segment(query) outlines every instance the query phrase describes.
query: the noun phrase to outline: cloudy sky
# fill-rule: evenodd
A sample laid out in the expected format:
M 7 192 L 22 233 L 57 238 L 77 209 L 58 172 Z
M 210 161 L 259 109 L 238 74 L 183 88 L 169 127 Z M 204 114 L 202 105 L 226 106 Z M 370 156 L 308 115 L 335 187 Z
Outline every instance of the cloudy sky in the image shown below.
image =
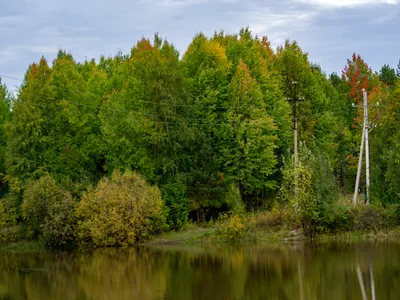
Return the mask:
M 183 53 L 194 35 L 201 31 L 208 35 L 220 30 L 230 33 L 237 33 L 242 26 L 249 26 L 254 34 L 267 35 L 275 48 L 287 38 L 297 40 L 302 48 L 309 53 L 310 60 L 321 65 L 326 72 L 340 72 L 353 52 L 359 53 L 373 69 L 378 70 L 385 62 L 395 68 L 400 57 L 400 0 L 241 0 L 61 0 L 2 0 L 0 12 L 0 75 L 22 78 L 28 65 L 39 60 L 43 54 L 50 62 L 59 48 L 72 52 L 77 60 L 115 54 L 120 50 L 126 52 L 142 37 L 152 37 L 155 31 L 174 44 Z M 20 82 L 7 78 L 2 79 L 12 91 Z

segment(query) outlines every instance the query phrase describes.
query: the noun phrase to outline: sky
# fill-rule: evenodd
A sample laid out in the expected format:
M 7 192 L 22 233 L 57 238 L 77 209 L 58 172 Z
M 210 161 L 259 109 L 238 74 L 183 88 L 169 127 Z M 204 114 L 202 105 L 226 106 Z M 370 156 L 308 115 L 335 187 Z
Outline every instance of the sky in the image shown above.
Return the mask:
M 101 55 L 110 56 L 120 51 L 126 54 L 135 43 L 143 37 L 152 38 L 155 32 L 176 46 L 180 53 L 184 53 L 196 33 L 202 32 L 210 37 L 215 31 L 223 30 L 227 33 L 236 33 L 243 27 L 248 26 L 253 33 L 262 36 L 267 36 L 275 49 L 287 39 L 296 40 L 312 62 L 319 64 L 326 73 L 336 72 L 340 74 L 348 59 L 354 52 L 360 55 L 373 70 L 378 70 L 386 63 L 395 68 L 400 58 L 400 0 L 242 0 L 96 0 L 1 0 L 0 19 L 0 75 L 22 79 L 29 65 L 40 60 L 43 55 L 50 63 L 59 49 L 67 50 L 79 61 L 93 58 L 98 59 Z M 21 81 L 3 77 L 2 81 L 6 83 L 10 90 L 16 90 Z

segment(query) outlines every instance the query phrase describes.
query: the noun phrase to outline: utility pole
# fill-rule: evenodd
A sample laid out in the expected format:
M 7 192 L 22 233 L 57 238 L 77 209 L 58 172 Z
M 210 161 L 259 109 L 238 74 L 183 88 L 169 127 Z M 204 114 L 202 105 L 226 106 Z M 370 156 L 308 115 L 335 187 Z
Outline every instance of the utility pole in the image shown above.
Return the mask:
M 360 150 L 359 159 L 357 173 L 356 181 L 353 199 L 353 204 L 355 205 L 357 204 L 358 192 L 360 180 L 361 172 L 362 168 L 363 152 L 364 143 L 365 143 L 366 165 L 366 203 L 369 204 L 370 202 L 370 195 L 369 191 L 370 183 L 370 171 L 369 148 L 369 131 L 368 108 L 368 99 L 366 90 L 363 87 L 363 100 L 364 116 L 363 129 Z
M 358 194 L 360 179 L 362 168 L 363 155 L 364 149 L 365 131 L 366 127 L 365 125 L 365 121 L 364 121 L 362 129 L 362 135 L 360 149 L 358 165 L 356 181 L 353 199 L 353 204 L 354 206 L 357 204 Z
M 297 120 L 297 115 L 296 104 L 298 100 L 297 97 L 296 84 L 298 83 L 294 82 L 293 81 L 294 87 L 293 106 L 293 119 L 294 139 L 294 160 L 295 170 L 298 166 L 298 141 Z
M 297 175 L 296 170 L 298 166 L 298 138 L 297 117 L 297 102 L 302 101 L 304 101 L 304 98 L 299 98 L 297 95 L 297 83 L 296 81 L 292 81 L 294 88 L 293 98 L 286 98 L 287 102 L 292 102 L 293 125 L 294 135 L 294 167 L 296 176 L 295 179 L 295 197 L 297 197 Z M 296 201 L 295 208 L 296 214 L 298 209 L 298 204 Z
M 300 97 L 300 99 L 297 95 L 297 83 L 296 81 L 292 81 L 293 87 L 294 85 L 294 90 L 293 97 L 291 98 L 289 97 L 285 99 L 289 102 L 292 102 L 293 127 L 294 133 L 294 163 L 296 169 L 298 165 L 298 138 L 297 117 L 297 102 L 302 101 L 304 101 L 304 98 Z
M 370 182 L 370 171 L 369 150 L 369 130 L 368 109 L 368 100 L 367 93 L 365 89 L 363 89 L 364 109 L 364 118 L 365 142 L 366 162 L 366 203 L 369 204 L 370 202 L 370 196 L 369 192 Z

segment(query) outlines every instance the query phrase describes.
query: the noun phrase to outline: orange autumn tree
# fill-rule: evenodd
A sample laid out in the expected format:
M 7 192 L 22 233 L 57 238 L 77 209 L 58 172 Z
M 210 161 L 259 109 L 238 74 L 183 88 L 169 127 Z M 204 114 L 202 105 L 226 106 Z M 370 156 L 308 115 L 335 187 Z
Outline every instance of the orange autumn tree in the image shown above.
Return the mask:
M 381 85 L 378 74 L 374 73 L 370 67 L 364 61 L 359 54 L 357 56 L 354 52 L 351 59 L 348 59 L 347 64 L 342 72 L 342 80 L 343 88 L 345 95 L 344 99 L 348 100 L 348 104 L 356 104 L 358 108 L 356 112 L 356 116 L 354 116 L 353 121 L 357 124 L 362 124 L 363 120 L 362 118 L 363 114 L 363 89 L 365 89 L 368 94 L 372 94 L 374 95 L 378 94 L 381 87 Z
M 367 90 L 369 104 L 377 102 L 383 97 L 382 85 L 379 79 L 378 74 L 373 72 L 366 62 L 360 56 L 354 53 L 350 59 L 348 59 L 347 64 L 342 72 L 342 82 L 340 88 L 340 92 L 342 92 L 343 120 L 347 127 L 346 129 L 349 133 L 349 138 L 342 142 L 342 148 L 346 149 L 346 162 L 344 162 L 342 168 L 346 174 L 347 180 L 347 187 L 349 191 L 353 189 L 358 160 L 358 151 L 362 132 L 363 116 L 363 89 Z M 369 111 L 371 124 L 377 122 L 378 111 L 370 106 Z

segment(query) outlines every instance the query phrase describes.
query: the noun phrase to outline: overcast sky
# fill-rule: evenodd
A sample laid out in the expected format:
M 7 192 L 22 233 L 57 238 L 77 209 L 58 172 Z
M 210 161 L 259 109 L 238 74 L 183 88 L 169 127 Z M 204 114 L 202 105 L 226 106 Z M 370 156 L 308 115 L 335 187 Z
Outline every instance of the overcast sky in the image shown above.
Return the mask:
M 237 33 L 241 27 L 248 26 L 254 34 L 269 36 L 274 48 L 284 42 L 286 38 L 297 40 L 304 51 L 309 53 L 310 60 L 321 65 L 327 73 L 336 72 L 340 73 L 353 52 L 359 53 L 374 70 L 378 70 L 385 62 L 395 68 L 400 57 L 400 0 L 241 0 L 106 0 L 2 0 L 0 12 L 0 75 L 22 78 L 29 64 L 38 61 L 43 54 L 51 62 L 59 48 L 64 49 L 72 53 L 77 60 L 82 61 L 85 57 L 98 59 L 101 54 L 114 55 L 120 50 L 126 53 L 143 36 L 151 38 L 157 32 L 176 46 L 181 53 L 185 51 L 193 36 L 201 31 L 208 35 L 220 30 L 230 33 Z M 3 78 L 9 88 L 13 90 L 19 81 Z

